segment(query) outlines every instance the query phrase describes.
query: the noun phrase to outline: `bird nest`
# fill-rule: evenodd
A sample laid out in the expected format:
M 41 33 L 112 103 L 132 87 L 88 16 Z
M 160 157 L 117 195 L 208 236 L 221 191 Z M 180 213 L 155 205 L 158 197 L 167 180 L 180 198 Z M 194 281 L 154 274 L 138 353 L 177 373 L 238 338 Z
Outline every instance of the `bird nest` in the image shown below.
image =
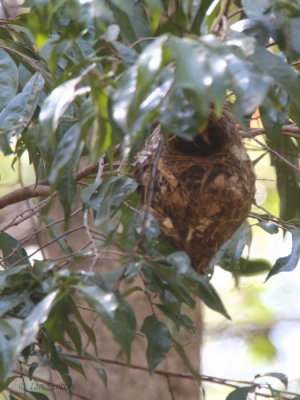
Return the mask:
M 150 212 L 157 220 L 161 230 L 161 237 L 168 240 L 176 249 L 184 251 L 190 256 L 193 267 L 200 273 L 204 272 L 211 260 L 218 250 L 234 233 L 248 215 L 254 198 L 255 190 L 255 176 L 251 162 L 247 154 L 235 121 L 228 110 L 224 109 L 221 117 L 217 118 L 214 113 L 210 112 L 206 129 L 195 137 L 193 141 L 187 141 L 173 135 L 169 136 L 168 141 L 164 143 L 159 160 L 156 166 L 156 171 L 153 170 L 158 147 L 162 137 L 159 127 L 155 128 L 145 147 L 138 155 L 136 161 L 136 179 L 139 184 L 139 191 L 142 202 L 146 205 L 150 185 L 153 189 Z

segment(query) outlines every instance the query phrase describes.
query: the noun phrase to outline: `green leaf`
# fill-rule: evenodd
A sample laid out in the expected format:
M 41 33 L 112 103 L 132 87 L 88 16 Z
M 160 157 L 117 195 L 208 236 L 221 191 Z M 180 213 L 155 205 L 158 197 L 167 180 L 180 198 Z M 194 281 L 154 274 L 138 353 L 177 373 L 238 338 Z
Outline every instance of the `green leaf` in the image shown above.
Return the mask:
M 96 286 L 78 285 L 77 288 L 82 294 L 87 303 L 100 315 L 103 321 L 112 332 L 117 343 L 119 343 L 126 356 L 129 363 L 130 357 L 131 345 L 133 338 L 136 325 L 135 317 L 129 305 L 118 297 L 112 292 L 108 292 Z
M 28 265 L 29 263 L 27 254 L 25 249 L 20 245 L 18 241 L 11 236 L 5 232 L 1 232 L 3 233 L 0 233 L 0 249 L 2 250 L 3 254 L 3 258 L 8 257 L 7 260 L 4 261 L 5 265 L 9 266 L 10 265 L 23 263 Z
M 97 355 L 97 345 L 96 340 L 95 333 L 91 327 L 85 322 L 80 313 L 78 308 L 74 301 L 71 297 L 67 297 L 66 300 L 72 312 L 79 323 L 84 330 L 87 336 L 93 345 L 94 347 L 95 352 Z
M 71 319 L 69 315 L 66 315 L 66 316 L 63 322 L 64 328 L 70 338 L 74 344 L 76 349 L 77 353 L 80 354 L 82 349 L 82 344 L 81 335 L 74 321 Z
M 279 230 L 278 225 L 270 221 L 263 221 L 257 224 L 257 226 L 258 226 L 268 233 L 271 234 L 275 234 L 279 232 Z
M 20 331 L 22 320 L 12 317 L 8 317 L 0 320 L 0 384 L 5 385 L 16 362 L 19 355 L 18 351 L 18 347 L 21 336 Z
M 62 354 L 61 357 L 61 358 L 68 366 L 84 376 L 87 379 L 84 368 L 82 366 L 81 362 L 75 358 L 67 355 Z
M 168 327 L 164 323 L 160 321 L 156 318 L 152 316 L 146 317 L 142 326 L 141 331 L 146 335 L 148 343 L 146 354 L 149 368 L 150 374 L 153 375 L 155 369 L 159 363 L 163 360 L 170 349 L 171 345 L 170 333 Z
M 59 86 L 55 88 L 45 100 L 42 107 L 39 117 L 40 123 L 42 127 L 43 131 L 45 135 L 53 146 L 56 144 L 54 134 L 58 126 L 60 119 L 69 107 L 76 97 L 84 95 L 91 90 L 87 87 L 81 86 L 80 84 L 84 75 L 89 71 L 87 70 L 78 77 L 65 82 Z
M 102 368 L 98 368 L 94 366 L 93 367 L 98 374 L 102 380 L 106 388 L 107 388 L 107 376 L 106 371 Z
M 12 99 L 8 105 L 4 108 L 0 114 L 0 138 L 3 135 L 10 137 L 14 132 L 20 135 L 30 122 L 36 108 L 39 98 L 40 93 L 44 85 L 44 79 L 39 73 L 35 73 L 31 78 L 20 93 Z M 7 154 L 7 150 L 4 146 L 2 149 L 5 154 Z
M 146 13 L 144 8 L 141 3 L 137 2 L 134 0 L 128 0 L 125 2 L 121 0 L 110 0 L 109 3 L 111 8 L 113 12 L 114 17 L 117 23 L 120 27 L 122 36 L 131 44 L 135 42 L 139 39 L 145 37 L 150 37 L 152 33 L 150 26 L 148 22 Z M 141 43 L 137 45 L 137 48 L 142 48 L 146 46 L 145 42 L 141 42 Z
M 276 262 L 275 264 L 270 271 L 266 279 L 267 280 L 272 276 L 285 271 L 291 271 L 295 269 L 299 261 L 300 255 L 300 229 L 294 229 L 291 231 L 292 237 L 292 250 L 290 255 L 285 257 L 279 258 Z
M 134 65 L 137 60 L 138 56 L 138 53 L 132 48 L 128 46 L 127 46 L 120 42 L 115 41 L 111 43 L 112 45 L 116 50 L 122 59 L 123 63 L 128 67 L 130 67 Z
M 15 266 L 5 270 L 1 270 L 0 273 L 0 289 L 2 290 L 6 285 L 6 280 L 11 276 L 16 275 L 23 270 L 25 270 L 28 266 L 27 264 L 23 264 L 21 265 Z M 1 239 L 0 242 L 1 244 Z
M 271 373 L 262 374 L 264 375 L 259 375 L 259 377 L 265 377 L 263 376 L 269 377 L 267 376 L 273 377 L 281 381 L 282 383 L 285 387 L 286 389 L 288 386 L 288 378 L 285 374 L 276 372 L 269 372 Z
M 34 399 L 39 400 L 49 400 L 49 397 L 48 396 L 44 394 L 39 392 L 29 391 L 27 392 L 30 393 L 33 397 Z
M 209 8 L 213 2 L 213 0 L 204 0 L 202 1 L 201 1 L 196 10 L 197 10 L 194 14 L 192 18 L 192 20 L 191 31 L 196 34 L 199 34 L 201 30 L 201 26 L 206 16 L 206 14 Z
M 161 310 L 175 325 L 178 330 L 180 327 L 184 327 L 187 331 L 194 335 L 196 335 L 196 329 L 194 323 L 191 319 L 191 318 L 184 314 L 180 312 L 180 307 L 172 307 L 168 305 L 164 304 L 155 304 L 155 306 Z
M 278 140 L 280 136 L 280 132 L 283 125 L 287 120 L 288 116 L 288 112 L 290 100 L 288 94 L 280 88 L 276 88 L 273 90 L 269 91 L 268 96 L 264 101 L 260 108 L 260 114 L 263 125 L 267 133 L 268 138 L 272 140 Z
M 151 26 L 152 30 L 152 32 L 155 32 L 159 25 L 161 20 L 161 18 L 163 11 L 163 6 L 161 0 L 145 0 L 146 3 L 149 8 L 148 14 L 149 22 Z
M 94 224 L 97 226 L 101 224 L 112 216 L 120 207 L 125 199 L 136 190 L 137 184 L 133 179 L 125 176 L 119 176 L 113 177 L 104 178 L 100 184 L 96 184 L 83 190 L 82 193 L 82 198 L 86 206 L 90 205 L 96 214 Z
M 297 107 L 300 107 L 300 83 L 297 72 L 286 63 L 279 57 L 266 50 L 260 46 L 256 46 L 255 53 L 256 54 L 249 58 L 257 65 L 267 74 L 272 77 L 274 81 L 278 85 L 289 94 L 291 98 L 294 102 Z
M 5 334 L 1 334 L 0 337 L 0 384 L 4 386 L 5 386 L 7 385 L 7 381 L 9 378 L 10 373 L 15 364 L 17 355 L 16 348 L 16 342 L 6 338 Z
M 22 303 L 26 300 L 26 297 L 24 296 L 21 297 L 19 292 L 17 293 L 12 293 L 7 295 L 3 295 L 3 293 L 0 298 L 0 317 L 1 317 L 9 311 L 13 310 L 16 306 Z
M 211 84 L 213 80 L 211 69 L 210 71 L 208 49 L 199 41 L 188 39 L 183 39 L 172 37 L 169 41 L 169 46 L 176 63 L 175 78 L 175 85 L 194 94 L 195 98 L 194 103 L 198 102 L 199 110 L 206 116 L 208 110 L 210 93 L 208 95 L 208 88 Z M 220 101 L 225 94 L 220 92 Z M 225 90 L 225 85 L 223 89 Z
M 0 48 L 0 113 L 14 97 L 16 95 L 18 84 L 18 80 L 19 76 L 17 66 L 13 60 L 6 51 Z
M 47 231 L 51 239 L 53 239 L 58 245 L 63 252 L 63 253 L 68 255 L 69 254 L 73 253 L 73 249 L 71 248 L 69 244 L 66 236 L 60 232 L 57 232 L 54 228 L 56 227 L 55 222 L 54 220 L 47 216 L 43 216 L 42 215 L 41 220 L 47 227 Z
M 137 71 L 136 90 L 134 94 L 133 98 L 128 111 L 128 118 L 129 126 L 133 126 L 133 121 L 137 120 L 137 116 L 139 109 L 140 104 L 141 108 L 145 107 L 146 100 L 141 104 L 146 97 L 147 92 L 148 93 L 155 78 L 157 76 L 163 65 L 163 47 L 168 39 L 167 35 L 163 35 L 149 44 L 142 53 L 139 58 L 137 62 Z M 153 97 L 153 93 L 149 94 Z
M 38 368 L 40 364 L 37 362 L 32 362 L 29 367 L 28 372 L 28 376 L 31 381 L 33 378 L 34 371 Z
M 109 100 L 108 97 L 108 91 L 104 88 L 102 83 L 96 73 L 92 71 L 90 75 L 90 80 L 92 97 L 94 105 L 96 112 L 97 120 L 95 123 L 91 144 L 92 162 L 93 163 L 97 162 L 102 155 L 108 150 L 111 145 L 112 137 L 112 127 L 109 120 L 108 105 Z
M 172 339 L 172 343 L 176 351 L 179 355 L 183 361 L 188 370 L 190 371 L 196 381 L 200 384 L 201 380 L 201 378 L 199 374 L 192 365 L 182 345 L 177 342 L 173 337 Z
M 57 347 L 51 342 L 48 341 L 49 350 L 50 356 L 50 367 L 58 371 L 63 380 L 70 394 L 72 387 L 72 379 L 68 372 L 68 367 L 66 363 L 63 359 L 61 353 L 61 348 Z
M 261 259 L 249 259 L 240 258 L 236 274 L 234 271 L 233 273 L 239 276 L 250 276 L 259 274 L 264 273 L 271 270 L 271 265 L 267 260 Z
M 226 400 L 247 400 L 248 398 L 248 394 L 255 391 L 255 386 L 246 386 L 248 387 L 244 387 L 236 389 L 232 392 L 226 397 Z
M 241 256 L 246 245 L 250 246 L 251 240 L 251 232 L 250 228 L 248 224 L 243 224 L 234 234 L 231 239 L 227 242 L 224 247 L 226 248 L 220 264 L 224 269 L 229 270 L 234 269 L 238 261 Z
M 81 137 L 81 124 L 74 124 L 66 132 L 58 144 L 52 164 L 49 180 L 52 186 L 56 188 L 60 181 L 62 173 L 76 154 L 80 143 Z
M 63 172 L 58 182 L 57 190 L 59 195 L 59 198 L 62 204 L 64 210 L 65 220 L 65 228 L 68 226 L 70 214 L 71 214 L 72 205 L 75 199 L 77 192 L 77 186 L 76 181 L 73 176 L 73 162 L 71 162 Z
M 270 7 L 272 3 L 271 0 L 259 0 L 255 2 L 255 4 L 250 0 L 242 0 L 241 2 L 245 12 L 249 18 L 255 17 L 259 17 L 264 14 L 266 10 Z
M 191 262 L 189 256 L 185 253 L 181 251 L 179 251 L 169 255 L 166 260 L 176 267 L 176 272 L 179 274 L 184 274 L 191 269 Z
M 167 94 L 173 82 L 173 78 L 169 71 L 163 69 L 169 58 L 165 45 L 167 40 L 167 36 L 163 35 L 147 46 L 138 59 L 135 65 L 124 74 L 121 80 L 118 88 L 113 95 L 113 117 L 116 122 L 127 134 L 124 144 L 132 140 L 136 140 L 140 139 L 138 134 L 147 123 L 152 121 L 156 111 Z M 152 57 L 155 53 L 155 59 Z
M 221 314 L 226 318 L 231 319 L 231 318 L 226 309 L 220 297 L 217 292 L 213 286 L 209 281 L 207 277 L 198 275 L 196 286 L 194 292 L 208 307 Z
M 17 352 L 21 352 L 24 348 L 30 345 L 35 339 L 39 331 L 41 324 L 45 322 L 54 303 L 58 294 L 58 291 L 54 291 L 46 296 L 46 297 L 37 304 L 27 318 L 25 318 L 22 324 L 21 329 L 21 337 L 16 350 Z

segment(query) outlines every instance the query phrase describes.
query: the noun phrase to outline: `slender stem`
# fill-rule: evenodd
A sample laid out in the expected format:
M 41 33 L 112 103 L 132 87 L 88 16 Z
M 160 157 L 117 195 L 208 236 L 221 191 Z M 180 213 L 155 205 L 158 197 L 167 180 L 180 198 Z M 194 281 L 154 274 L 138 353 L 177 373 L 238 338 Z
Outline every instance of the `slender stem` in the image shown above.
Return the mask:
M 19 56 L 19 57 L 23 58 L 23 60 L 30 64 L 38 71 L 43 73 L 52 79 L 52 77 L 50 73 L 44 70 L 40 67 L 39 68 L 38 64 L 22 53 L 14 49 L 7 46 L 1 45 L 0 44 L 0 48 L 1 48 L 9 52 Z
M 140 234 L 136 244 L 131 252 L 120 276 L 115 285 L 115 291 L 118 289 L 121 282 L 125 275 L 128 268 L 130 264 L 134 258 L 138 250 L 142 243 L 148 220 L 148 216 L 151 204 L 154 191 L 155 181 L 155 177 L 157 170 L 158 164 L 163 148 L 164 142 L 162 138 L 158 145 L 158 147 L 154 159 L 151 172 L 149 185 L 148 185 L 146 205 L 145 206 L 143 220 L 141 226 Z M 160 129 L 159 127 L 156 129 Z
M 292 168 L 299 172 L 300 172 L 300 168 L 291 163 L 290 161 L 285 158 L 279 153 L 278 152 L 267 145 L 255 138 L 252 139 L 259 144 L 259 145 L 267 150 L 271 153 L 273 154 L 283 162 L 288 165 Z

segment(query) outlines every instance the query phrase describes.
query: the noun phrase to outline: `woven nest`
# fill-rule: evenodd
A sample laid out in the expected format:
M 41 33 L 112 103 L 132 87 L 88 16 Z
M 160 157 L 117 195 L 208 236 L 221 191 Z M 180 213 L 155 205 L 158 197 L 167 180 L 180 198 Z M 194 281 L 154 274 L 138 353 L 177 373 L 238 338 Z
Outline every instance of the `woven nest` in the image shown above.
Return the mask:
M 207 128 L 196 137 L 192 143 L 171 135 L 168 142 L 164 144 L 158 164 L 154 180 L 154 187 L 150 211 L 157 220 L 161 230 L 161 237 L 168 240 L 177 250 L 185 251 L 190 257 L 194 268 L 199 272 L 203 272 L 222 244 L 226 242 L 243 222 L 248 215 L 254 198 L 255 190 L 255 177 L 252 164 L 246 152 L 240 133 L 230 112 L 226 108 L 219 119 L 211 111 L 208 121 Z M 136 179 L 139 185 L 139 192 L 142 202 L 146 205 L 148 189 L 154 173 L 151 174 L 158 145 L 162 138 L 159 128 L 156 128 L 150 138 L 144 149 L 138 154 L 136 162 Z

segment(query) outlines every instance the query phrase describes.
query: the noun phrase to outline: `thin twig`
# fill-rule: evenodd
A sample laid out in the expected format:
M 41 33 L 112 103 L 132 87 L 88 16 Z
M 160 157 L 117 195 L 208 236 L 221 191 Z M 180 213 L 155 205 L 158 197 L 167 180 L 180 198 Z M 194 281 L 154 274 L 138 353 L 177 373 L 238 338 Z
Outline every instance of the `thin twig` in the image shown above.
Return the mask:
M 296 139 L 300 140 L 300 130 L 297 126 L 293 125 L 284 125 L 281 129 L 280 133 L 285 136 L 293 137 Z M 254 137 L 259 135 L 266 134 L 266 130 L 263 128 L 252 128 L 251 131 L 252 136 Z M 244 132 L 242 132 L 242 136 L 246 138 L 248 137 L 249 138 Z
M 188 34 L 192 34 L 190 33 L 192 32 L 185 27 L 180 24 L 171 17 L 167 12 L 163 12 L 163 17 L 167 19 L 169 21 L 179 30 L 181 34 L 184 32 Z
M 115 291 L 117 290 L 122 280 L 123 279 L 130 264 L 134 258 L 141 244 L 142 244 L 143 238 L 148 220 L 148 216 L 152 200 L 154 190 L 155 182 L 155 177 L 157 170 L 158 164 L 163 148 L 164 142 L 162 138 L 158 145 L 158 147 L 154 159 L 150 177 L 150 181 L 148 186 L 146 206 L 145 205 L 143 220 L 141 226 L 140 234 L 136 244 L 133 249 L 130 253 L 127 261 L 124 267 L 120 276 L 116 282 L 115 287 Z
M 12 204 L 20 202 L 33 197 L 45 196 L 49 196 L 51 193 L 56 196 L 56 192 L 52 192 L 51 188 L 49 186 L 49 182 L 48 178 L 46 178 L 41 180 L 37 186 L 33 184 L 25 187 L 17 189 L 5 195 L 0 198 L 0 209 Z M 77 182 L 82 179 L 86 178 L 98 172 L 99 163 L 87 166 L 82 168 L 74 174 L 74 178 Z M 114 156 L 118 155 L 120 151 L 120 147 L 116 146 L 114 150 Z M 105 164 L 103 168 L 104 170 L 107 166 Z M 105 163 L 107 161 L 104 159 Z
M 236 15 L 244 12 L 244 8 L 240 8 L 236 10 L 230 14 L 229 14 L 227 18 L 228 20 L 232 18 Z
M 297 228 L 297 225 L 293 224 L 283 221 L 277 219 L 277 216 L 276 219 L 271 217 L 265 217 L 256 213 L 252 212 L 250 212 L 249 215 L 250 218 L 254 218 L 260 221 L 263 221 L 272 222 L 280 226 L 280 228 L 285 229 L 283 230 L 288 230 Z
M 23 257 L 13 264 L 10 265 L 10 267 L 12 267 L 19 264 L 23 261 L 28 260 L 26 259 L 30 258 L 37 253 L 42 249 L 43 249 L 58 241 L 65 236 L 75 232 L 79 230 L 84 229 L 84 226 L 82 225 L 78 227 L 76 227 L 66 232 L 64 232 L 60 235 L 58 236 L 54 239 L 46 243 L 42 246 L 29 255 Z
M 40 202 L 34 207 L 27 209 L 23 211 L 19 214 L 14 217 L 10 222 L 10 223 L 1 228 L 0 231 L 1 232 L 7 231 L 10 227 L 16 226 L 40 212 L 41 210 L 47 206 L 51 199 L 48 198 Z
M 64 219 L 66 218 L 61 218 L 60 220 L 54 221 L 49 224 L 46 225 L 39 229 L 34 231 L 35 232 L 25 237 L 23 240 L 19 241 L 19 242 L 16 248 L 14 248 L 12 252 L 3 258 L 1 258 L 2 263 L 4 261 L 5 261 L 11 257 L 28 241 L 33 237 L 38 234 L 42 232 L 42 231 L 60 223 L 66 220 Z M 82 209 L 81 207 L 72 212 L 70 216 L 70 218 L 71 218 L 78 214 Z M 4 231 L 4 228 L 3 230 L 0 231 Z
M 55 389 L 61 390 L 65 392 L 68 392 L 68 389 L 65 388 L 65 385 L 55 384 L 52 382 L 42 378 L 35 376 L 33 378 L 35 381 L 43 383 L 48 386 L 53 388 L 53 389 L 57 388 Z M 72 395 L 82 400 L 90 400 L 90 399 L 84 396 L 72 391 Z M 19 374 L 19 371 L 15 370 L 14 370 L 11 372 L 18 374 Z M 23 375 L 28 376 L 27 372 Z M 21 395 L 17 392 L 14 392 L 18 395 Z M 10 389 L 6 389 L 10 391 L 12 390 Z M 73 355 L 72 356 L 73 358 Z
M 202 381 L 218 384 L 234 388 L 239 388 L 245 385 L 250 386 L 248 385 L 254 386 L 258 389 L 269 389 L 269 386 L 266 384 L 257 383 L 252 381 L 238 380 L 231 379 L 225 378 L 220 378 L 201 374 L 200 377 Z M 108 358 L 104 358 L 100 357 L 99 360 L 103 363 L 111 364 L 129 368 L 142 371 L 149 373 L 149 368 L 145 367 L 139 365 L 133 364 L 128 365 L 127 363 L 117 360 Z M 172 377 L 182 379 L 196 380 L 192 374 L 155 369 L 154 374 L 166 377 Z M 282 395 L 295 396 L 300 394 L 292 392 L 286 391 L 279 391 Z M 76 359 L 87 360 L 89 359 L 85 357 L 77 355 L 70 354 L 66 354 Z M 267 398 L 273 398 L 273 396 L 265 393 L 257 393 L 257 395 Z M 282 397 L 282 400 L 284 400 L 287 398 Z
M 41 180 L 37 186 L 33 184 L 25 187 L 17 189 L 5 195 L 0 198 L 0 209 L 1 209 L 9 205 L 23 201 L 33 197 L 39 197 L 51 196 L 51 192 L 55 196 L 56 192 L 53 193 L 49 185 L 49 181 L 46 177 L 46 179 Z M 90 166 L 88 166 L 81 169 L 74 175 L 75 180 L 78 181 L 89 176 L 90 175 L 97 172 L 98 168 L 98 164 Z
M 227 16 L 230 5 L 231 0 L 226 0 L 226 2 L 223 13 L 222 14 L 217 20 L 214 24 L 211 29 L 212 32 L 217 31 L 219 31 L 222 27 L 226 30 L 227 21 L 228 17 Z
M 270 147 L 264 143 L 255 138 L 253 138 L 254 141 L 258 143 L 261 147 L 265 148 L 265 149 L 273 154 L 283 162 L 288 165 L 292 168 L 299 172 L 300 172 L 300 168 L 291 163 L 290 161 L 285 158 L 279 153 L 275 150 Z
M 34 233 L 31 235 L 35 237 L 36 242 L 39 247 L 41 247 L 42 244 L 41 243 L 37 228 L 36 229 L 35 215 L 32 215 L 30 219 L 28 220 L 31 222 L 32 228 Z M 21 164 L 21 160 L 19 158 L 18 162 L 18 166 L 19 182 L 22 188 L 26 187 L 25 186 L 23 178 L 23 176 Z M 26 202 L 26 209 L 32 209 L 32 206 L 31 199 L 27 199 Z M 44 250 L 42 248 L 41 253 L 44 261 L 47 258 Z
M 20 374 L 20 378 L 21 376 L 23 386 L 24 400 L 27 400 L 27 393 L 26 384 L 23 372 L 22 364 L 23 363 L 19 362 Z
M 144 286 L 144 290 L 143 292 L 146 296 L 149 302 L 151 309 L 152 315 L 155 316 L 156 316 L 155 310 L 153 304 L 150 293 L 149 292 L 143 275 L 140 271 L 139 274 L 139 275 L 142 281 Z
M 167 382 L 168 388 L 171 398 L 171 400 L 175 400 L 175 396 L 171 385 L 170 377 L 168 376 L 166 376 L 166 380 Z
M 157 37 L 143 37 L 139 39 L 133 43 L 128 47 L 133 48 L 136 46 L 140 43 L 146 41 L 151 41 L 157 39 Z
M 89 210 L 88 209 L 84 211 L 83 216 L 83 223 L 85 230 L 86 233 L 92 245 L 92 250 L 94 259 L 93 260 L 91 265 L 90 266 L 89 270 L 92 272 L 100 256 L 100 252 L 99 252 L 97 244 L 92 234 L 91 233 L 88 221 Z
M 84 211 L 83 218 L 83 222 L 85 229 L 86 233 L 92 244 L 92 249 L 94 257 L 94 258 L 91 265 L 90 266 L 89 271 L 93 271 L 94 268 L 100 257 L 101 253 L 98 249 L 97 243 L 96 242 L 92 234 L 88 221 L 89 209 L 88 209 Z M 102 156 L 99 160 L 98 164 L 98 168 L 97 175 L 95 181 L 95 183 L 100 183 L 103 172 L 104 164 L 104 160 Z
M 36 70 L 43 73 L 52 79 L 52 77 L 50 73 L 42 69 L 38 64 L 22 53 L 14 49 L 7 46 L 1 45 L 0 44 L 0 48 L 1 48 L 20 57 L 28 63 L 32 65 Z

